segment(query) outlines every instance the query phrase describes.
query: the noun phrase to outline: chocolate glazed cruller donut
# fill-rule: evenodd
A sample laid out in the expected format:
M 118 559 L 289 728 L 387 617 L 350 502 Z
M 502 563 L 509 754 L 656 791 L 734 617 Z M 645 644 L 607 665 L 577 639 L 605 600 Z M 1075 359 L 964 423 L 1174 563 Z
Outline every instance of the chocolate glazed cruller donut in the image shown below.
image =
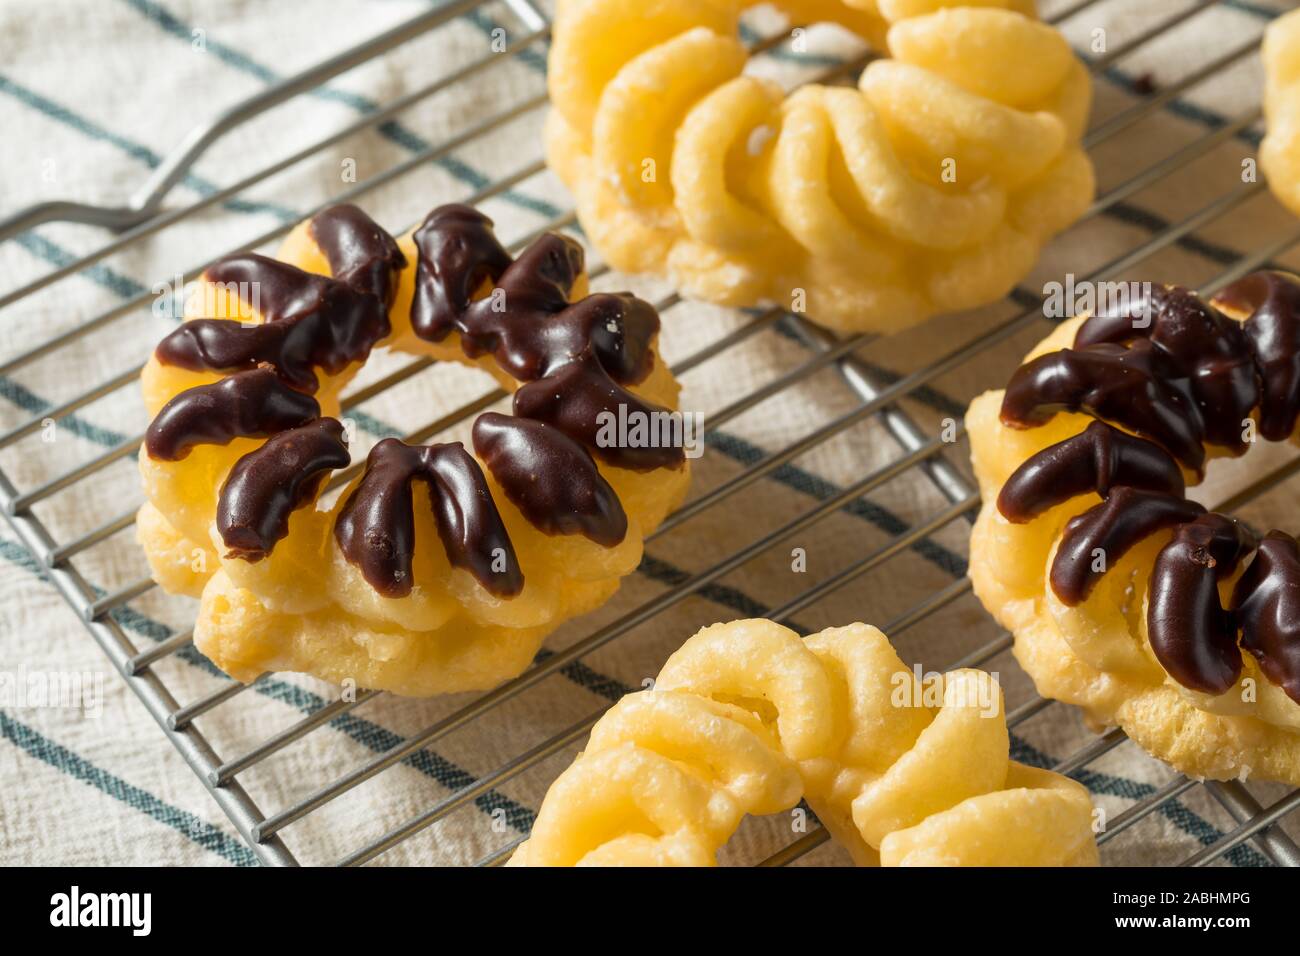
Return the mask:
M 154 417 L 139 461 L 147 496 L 137 527 L 156 579 L 169 591 L 201 596 L 194 642 L 223 670 L 245 682 L 268 670 L 303 671 L 334 681 L 415 696 L 488 688 L 523 671 L 545 636 L 564 621 L 603 603 L 640 561 L 643 539 L 684 496 L 689 475 L 682 447 L 616 447 L 598 439 L 601 412 L 659 414 L 676 406 L 678 387 L 654 349 L 660 323 L 652 307 L 629 294 L 587 294 L 581 247 L 562 235 L 546 234 L 513 259 L 494 237 L 490 220 L 467 206 L 440 206 L 414 231 L 396 240 L 353 205 L 327 208 L 291 232 L 276 260 L 249 252 L 228 257 L 207 268 L 186 307 L 186 321 L 160 343 L 141 374 L 147 408 Z M 320 501 L 328 474 L 351 463 L 339 394 L 377 346 L 476 365 L 513 393 L 513 414 L 484 413 L 472 424 L 473 455 L 458 442 L 416 446 L 388 437 L 373 447 L 362 471 L 329 506 Z
M 1214 513 L 1185 497 L 1186 484 L 1200 482 L 1209 459 L 1246 454 L 1256 435 L 1270 442 L 1294 440 L 1300 408 L 1300 279 L 1288 274 L 1260 271 L 1230 285 L 1207 303 L 1183 288 L 1156 288 L 1146 301 L 1066 322 L 1032 351 L 1003 392 L 985 393 L 968 412 L 974 464 L 985 501 L 972 538 L 972 582 L 985 607 L 1015 635 L 1015 654 L 1044 695 L 1080 705 L 1096 723 L 1120 725 L 1137 743 L 1186 774 L 1221 779 L 1252 776 L 1300 784 L 1300 556 L 1295 538 L 1276 529 L 1261 537 L 1229 515 Z
M 1083 214 L 1094 194 L 1093 170 L 1079 142 L 1091 107 L 1088 73 L 1058 31 L 1035 20 L 1032 0 L 782 0 L 775 5 L 797 23 L 833 22 L 857 34 L 883 55 L 864 69 L 857 88 L 809 85 L 789 94 L 773 82 L 744 72 L 749 52 L 739 38 L 740 15 L 757 0 L 559 0 L 548 72 L 552 109 L 546 127 L 547 162 L 575 195 L 582 227 L 608 261 L 622 271 L 665 275 L 685 294 L 732 307 L 772 301 L 839 330 L 887 332 L 913 325 L 936 313 L 970 308 L 1000 299 L 1031 267 L 1044 243 Z
M 791 810 L 803 798 L 859 865 L 1074 866 L 1097 865 L 1092 806 L 1085 787 L 1060 775 L 1011 762 L 1001 690 L 991 674 L 963 669 L 944 675 L 931 702 L 880 631 L 860 623 L 826 630 L 805 639 L 772 621 L 753 619 L 706 626 L 669 658 L 651 689 L 625 696 L 596 723 L 585 750 L 547 792 L 529 838 L 509 861 L 514 866 L 625 865 L 708 866 L 747 813 L 768 814 Z

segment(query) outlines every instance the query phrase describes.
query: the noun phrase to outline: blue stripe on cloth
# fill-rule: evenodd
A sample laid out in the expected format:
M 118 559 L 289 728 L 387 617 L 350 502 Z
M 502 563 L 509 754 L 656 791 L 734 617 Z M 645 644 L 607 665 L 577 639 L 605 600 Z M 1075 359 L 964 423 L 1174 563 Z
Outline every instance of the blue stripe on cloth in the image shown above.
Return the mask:
M 1207 107 L 1200 106 L 1186 99 L 1174 98 L 1162 106 L 1164 110 L 1182 119 L 1213 129 L 1221 128 L 1231 122 L 1230 118 Z M 1115 68 L 1107 68 L 1101 75 L 1113 85 L 1136 97 L 1145 96 L 1138 91 L 1142 79 Z M 1235 133 L 1233 138 L 1247 143 L 1253 146 L 1258 146 L 1262 138 L 1261 134 L 1248 128 Z
M 138 281 L 100 264 L 96 263 L 81 270 L 81 274 L 123 298 L 133 298 L 149 290 Z M 75 262 L 79 257 L 49 240 L 30 231 L 16 236 L 16 241 L 32 255 L 58 267 L 65 267 Z
M 0 74 L 0 93 L 4 93 L 46 116 L 92 139 L 110 144 L 151 169 L 158 167 L 165 158 L 151 149 L 124 136 L 106 129 L 67 107 Z M 296 213 L 280 205 L 231 198 L 222 204 L 231 211 L 245 213 L 269 213 L 285 221 L 296 219 Z M 219 188 L 207 180 L 191 173 L 182 178 L 181 183 L 202 195 L 211 195 Z
M 1272 20 L 1277 18 L 1284 12 L 1242 0 L 1222 0 L 1222 6 L 1238 10 L 1263 19 Z
M 1110 210 L 1112 218 L 1126 225 L 1133 226 L 1154 235 L 1172 227 L 1173 223 L 1153 212 L 1145 210 L 1128 203 L 1116 203 Z M 1243 254 L 1225 245 L 1210 242 L 1193 235 L 1186 235 L 1178 238 L 1175 243 L 1185 250 L 1191 252 L 1219 265 L 1229 266 L 1243 259 Z M 1265 263 L 1261 268 L 1273 268 L 1272 264 Z
M 254 866 L 258 862 L 251 849 L 242 842 L 194 815 L 165 802 L 152 794 L 106 771 L 0 709 L 0 735 L 29 756 L 38 760 L 122 803 L 177 832 L 201 847 L 239 866 Z
M 928 385 L 922 385 L 906 393 L 906 397 L 941 413 L 961 420 L 966 414 L 967 404 L 959 401 Z M 886 386 L 896 385 L 903 376 L 889 369 L 866 360 L 859 355 L 854 355 L 855 360 L 865 367 L 877 381 Z M 803 346 L 803 339 L 779 322 L 772 327 L 780 336 Z M 1024 301 L 1031 302 L 1036 307 L 1041 305 L 1040 300 L 1035 297 Z M 748 314 L 755 315 L 759 314 L 759 310 L 745 309 Z M 1033 294 L 1026 291 L 1022 294 L 1029 297 Z
M 228 65 L 251 75 L 268 84 L 279 82 L 284 78 L 270 68 L 247 55 L 212 38 L 210 34 L 204 39 L 207 49 Z M 193 27 L 180 19 L 154 0 L 121 0 L 131 8 L 167 33 L 190 43 L 193 37 Z M 319 87 L 310 94 L 318 98 L 339 103 L 363 114 L 375 113 L 381 106 L 367 96 L 336 88 Z M 413 153 L 430 148 L 431 144 L 409 128 L 395 120 L 388 120 L 375 127 L 382 136 Z M 451 155 L 436 159 L 435 163 L 459 180 L 477 190 L 485 188 L 492 181 Z M 519 207 L 549 218 L 557 217 L 562 210 L 544 201 L 512 190 L 501 195 Z M 496 23 L 480 17 L 472 21 L 481 28 L 492 29 Z
M 152 0 L 122 0 L 138 13 L 151 21 L 166 33 L 191 43 L 195 36 L 195 29 L 162 5 Z M 277 80 L 276 73 L 237 49 L 204 35 L 204 48 L 232 67 L 248 73 L 269 84 Z M 481 10 L 476 9 L 460 17 L 472 24 L 489 36 L 503 25 Z M 354 107 L 361 98 L 349 91 L 323 87 L 314 94 L 324 99 L 331 99 Z M 545 59 L 530 48 L 522 51 L 517 56 L 536 68 L 544 69 Z M 401 126 L 394 126 L 394 132 L 401 136 Z M 432 6 L 445 6 L 445 0 L 440 0 Z M 416 136 L 408 131 L 406 135 Z
M 1138 801 L 1153 794 L 1157 788 L 1152 785 L 1097 772 L 1087 767 L 1071 775 L 1093 792 L 1113 795 L 1127 800 Z M 1224 836 L 1222 832 L 1178 800 L 1168 800 L 1161 803 L 1159 812 L 1181 830 L 1206 847 Z M 1048 769 L 1055 763 L 1053 759 L 1024 740 L 1012 734 L 1011 743 L 1011 755 L 1014 760 L 1037 767 Z M 1251 847 L 1241 843 L 1225 855 L 1236 866 L 1262 867 L 1271 866 L 1270 862 Z
M 541 39 L 536 44 L 523 49 L 516 54 L 517 58 L 539 72 L 545 72 L 547 67 L 547 59 L 545 54 L 538 52 L 537 45 L 544 49 L 549 49 L 549 40 Z M 464 17 L 491 38 L 495 30 L 503 28 L 501 24 L 480 9 L 475 9 Z
M 403 743 L 404 738 L 379 725 L 349 713 L 330 720 L 329 725 L 377 754 Z M 472 774 L 426 748 L 401 762 L 453 791 L 474 783 L 476 779 Z M 258 694 L 289 706 L 304 714 L 311 714 L 330 703 L 325 698 L 289 683 L 273 679 L 263 679 L 252 687 Z M 488 816 L 498 809 L 503 811 L 507 822 L 519 832 L 526 833 L 535 815 L 530 809 L 494 791 L 489 791 L 474 800 L 475 805 Z M 173 635 L 173 629 L 129 607 L 114 609 L 111 616 L 118 624 L 151 640 L 160 641 Z M 0 537 L 0 557 L 44 579 L 43 571 L 22 546 Z M 230 679 L 190 644 L 173 655 L 190 665 L 215 677 Z M 96 597 L 104 593 L 96 587 Z
M 745 617 L 766 617 L 772 609 L 751 596 L 736 588 L 711 582 L 693 593 Z M 694 574 L 663 560 L 644 553 L 642 561 L 637 570 L 656 582 L 672 587 L 680 586 L 692 578 Z M 808 629 L 792 622 L 787 622 L 793 629 L 802 630 L 806 633 Z
M 126 436 L 122 434 L 86 421 L 75 414 L 69 414 L 57 421 L 57 426 L 76 436 L 106 447 L 118 445 L 126 441 Z M 26 387 L 8 378 L 0 376 L 0 396 L 10 402 L 35 416 L 48 411 L 53 407 L 52 403 L 37 395 Z
M 793 489 L 820 500 L 826 500 L 844 491 L 839 486 L 821 477 L 792 465 L 786 464 L 774 469 L 770 477 Z M 864 519 L 895 538 L 906 533 L 911 528 L 905 521 L 883 507 L 865 498 L 857 498 L 847 503 L 840 510 Z M 738 436 L 714 431 L 705 435 L 706 445 L 745 465 L 756 464 L 768 455 L 766 451 Z M 966 560 L 926 537 L 911 546 L 914 551 L 941 569 L 958 578 L 966 574 Z

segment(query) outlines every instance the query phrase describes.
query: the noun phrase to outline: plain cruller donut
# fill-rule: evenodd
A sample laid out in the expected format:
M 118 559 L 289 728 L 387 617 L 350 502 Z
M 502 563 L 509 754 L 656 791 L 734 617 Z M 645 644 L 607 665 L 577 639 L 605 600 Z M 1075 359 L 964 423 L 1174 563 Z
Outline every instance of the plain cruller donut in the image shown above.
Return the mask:
M 1300 553 L 1292 535 L 1277 530 L 1261 535 L 1233 516 L 1211 512 L 1185 495 L 1217 457 L 1248 455 L 1257 442 L 1294 441 L 1300 408 L 1300 280 L 1289 274 L 1261 271 L 1231 284 L 1207 302 L 1183 288 L 1163 287 L 1117 308 L 1064 322 L 1030 353 L 1005 390 L 980 395 L 967 414 L 973 458 L 984 501 L 971 541 L 971 575 L 975 591 L 988 610 L 1015 635 L 1015 654 L 1043 695 L 1079 705 L 1098 724 L 1119 726 L 1140 745 L 1186 774 L 1219 779 L 1254 777 L 1300 784 Z
M 1264 35 L 1261 52 L 1265 71 L 1264 108 L 1267 124 L 1266 133 L 1259 146 L 1259 160 L 1271 191 L 1294 214 L 1300 216 L 1300 10 L 1295 10 L 1278 17 L 1269 24 Z
M 790 813 L 802 798 L 859 865 L 911 866 L 1096 866 L 1093 808 L 1086 788 L 1062 775 L 1012 762 L 1001 691 L 993 675 L 969 669 L 918 677 L 902 663 L 882 632 L 863 624 L 828 629 L 805 638 L 771 621 L 754 618 L 704 627 L 668 659 L 651 689 L 625 696 L 598 721 L 583 752 L 549 789 L 528 840 L 516 850 L 510 865 L 547 866 L 593 865 L 710 866 L 746 814 Z
M 1030 269 L 1044 243 L 1084 213 L 1094 194 L 1094 173 L 1080 143 L 1090 109 L 1090 76 L 1058 31 L 1035 20 L 1032 1 L 781 0 L 775 5 L 797 23 L 833 22 L 854 32 L 883 54 L 863 70 L 857 89 L 809 84 L 788 95 L 778 84 L 743 72 L 749 53 L 739 38 L 740 16 L 755 0 L 559 0 L 548 72 L 552 108 L 546 127 L 547 162 L 576 196 L 578 217 L 596 249 L 620 271 L 667 276 L 686 295 L 734 307 L 771 301 L 839 330 L 888 332 L 913 325 L 936 313 L 967 309 L 999 299 Z
M 141 374 L 146 406 L 153 417 L 139 462 L 148 500 L 139 513 L 138 533 L 157 581 L 168 591 L 201 596 L 195 644 L 226 672 L 245 682 L 268 670 L 303 671 L 336 682 L 418 696 L 487 688 L 521 672 L 557 625 L 606 601 L 640 561 L 643 541 L 685 494 L 689 474 L 682 447 L 610 442 L 599 433 L 607 415 L 664 415 L 676 406 L 678 386 L 655 350 L 660 320 L 651 306 L 629 294 L 588 294 L 581 246 L 557 234 L 544 235 L 513 259 L 494 237 L 490 221 L 469 206 L 440 206 L 416 229 L 395 240 L 354 205 L 330 206 L 293 230 L 275 259 L 251 253 L 230 256 L 207 268 L 187 301 L 186 321 L 160 343 Z M 327 476 L 351 462 L 338 397 L 377 346 L 478 366 L 512 393 L 512 414 L 483 413 L 473 422 L 472 452 L 458 442 L 418 446 L 388 437 L 373 447 L 361 472 L 332 502 L 321 499 Z

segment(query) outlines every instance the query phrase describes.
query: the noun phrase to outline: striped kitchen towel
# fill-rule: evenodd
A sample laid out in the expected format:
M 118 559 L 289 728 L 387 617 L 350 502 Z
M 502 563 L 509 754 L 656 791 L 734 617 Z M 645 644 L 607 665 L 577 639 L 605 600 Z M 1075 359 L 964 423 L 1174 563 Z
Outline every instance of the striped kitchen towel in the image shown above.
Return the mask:
M 176 277 L 236 248 L 274 249 L 274 237 L 318 205 L 348 193 L 393 231 L 403 230 L 436 204 L 480 195 L 507 240 L 550 226 L 574 229 L 566 192 L 539 164 L 546 47 L 526 1 L 446 4 L 448 22 L 221 136 L 165 199 L 176 220 L 85 264 L 80 261 L 115 238 L 101 228 L 54 222 L 0 242 L 0 434 L 32 423 L 28 432 L 0 448 L 0 471 L 19 493 L 43 490 L 32 511 L 57 543 L 74 541 L 141 502 L 132 444 L 147 422 L 130 374 L 170 324 Z M 862 619 L 882 626 L 965 576 L 967 526 L 960 514 L 925 535 L 913 533 L 952 505 L 919 471 L 905 473 L 856 498 L 843 490 L 900 455 L 890 431 L 871 418 L 794 457 L 657 539 L 611 605 L 562 629 L 546 645 L 551 654 L 653 600 L 662 611 L 471 723 L 411 753 L 282 830 L 285 846 L 303 863 L 330 863 L 351 854 L 636 687 L 701 624 L 776 610 L 907 535 L 909 544 L 791 614 L 807 630 Z M 431 9 L 425 0 L 329 0 L 275 4 L 242 0 L 10 0 L 0 6 L 0 216 L 43 199 L 123 204 L 197 124 L 301 70 Z M 11 688 L 77 680 L 76 700 L 10 693 L 0 703 L 0 863 L 252 865 L 257 858 L 88 633 L 11 527 L 0 525 L 0 671 Z M 1260 134 L 1255 124 L 1222 137 L 1190 163 L 1144 183 L 1055 241 L 1011 301 L 864 345 L 861 364 L 883 386 L 900 380 L 1013 314 L 1052 280 L 1116 263 L 1115 277 L 1200 284 L 1297 227 L 1264 190 L 1170 242 L 1157 237 L 1239 186 Z M 1260 99 L 1261 67 L 1250 45 L 1285 3 L 1099 0 L 1061 23 L 1077 51 L 1095 60 L 1184 12 L 1178 24 L 1096 70 L 1094 128 L 1145 102 L 1141 120 L 1093 148 L 1103 194 L 1248 113 Z M 832 365 L 812 366 L 809 346 L 770 322 L 743 336 L 757 316 L 686 302 L 664 310 L 664 355 L 677 362 L 736 332 L 736 343 L 685 372 L 683 407 L 703 412 L 710 430 L 691 495 L 701 497 L 862 402 Z M 260 812 L 274 815 L 469 703 L 469 697 L 414 702 L 381 696 L 340 712 L 236 777 Z M 581 745 L 577 741 L 525 771 L 494 782 L 379 858 L 384 864 L 473 863 L 525 834 L 549 783 Z M 224 762 L 237 758 L 332 703 L 336 690 L 311 678 L 275 674 L 197 717 L 193 725 Z M 1196 787 L 1106 844 L 1107 863 L 1171 864 L 1221 837 L 1235 823 L 1206 790 Z M 437 366 L 365 403 L 354 415 L 366 444 L 434 421 L 485 390 L 479 374 Z M 1046 323 L 930 379 L 898 404 L 927 436 L 960 417 L 970 398 L 1003 382 Z M 1000 635 L 969 593 L 897 635 L 903 658 L 940 669 Z M 1125 742 L 1077 773 L 1112 818 L 1170 781 L 1172 773 Z M 137 651 L 187 630 L 195 605 L 148 590 L 111 612 L 114 625 Z M 1091 739 L 1075 712 L 1056 705 L 1015 727 L 1017 759 L 1050 767 Z M 147 569 L 126 527 L 71 559 L 95 595 L 110 595 L 141 580 Z M 760 67 L 795 82 L 861 52 L 840 30 L 815 27 L 799 52 L 778 45 Z M 181 707 L 221 690 L 226 679 L 190 647 L 156 663 L 154 673 Z M 751 863 L 791 841 L 787 820 L 747 822 L 723 861 Z M 1258 526 L 1292 527 L 1300 489 L 1293 481 L 1250 505 L 1243 514 Z M 692 579 L 830 501 L 824 515 L 696 588 Z M 1032 689 L 1007 652 L 992 658 L 1012 708 L 1032 698 Z M 1213 499 L 1263 473 L 1264 453 L 1214 479 Z M 661 300 L 671 291 L 640 278 L 609 275 L 595 283 Z M 1226 854 L 1227 865 L 1263 865 L 1260 849 L 1247 843 Z M 349 128 L 413 93 L 413 105 L 353 132 Z M 1246 51 L 1185 90 L 1177 86 L 1238 47 Z M 793 382 L 759 403 L 733 404 L 785 375 Z M 755 39 L 782 29 L 761 9 L 746 25 Z M 364 375 L 371 382 L 405 363 L 377 355 Z M 845 855 L 827 845 L 799 862 L 845 863 Z M 94 461 L 104 465 L 63 487 L 47 484 Z M 11 360 L 56 339 L 63 344 L 11 369 Z M 1265 804 L 1284 790 L 1251 784 Z M 961 443 L 948 461 L 969 476 Z M 1139 262 L 1120 258 L 1146 244 L 1152 253 Z M 59 408 L 94 388 L 94 400 Z M 1045 16 L 1076 1 L 1052 0 Z

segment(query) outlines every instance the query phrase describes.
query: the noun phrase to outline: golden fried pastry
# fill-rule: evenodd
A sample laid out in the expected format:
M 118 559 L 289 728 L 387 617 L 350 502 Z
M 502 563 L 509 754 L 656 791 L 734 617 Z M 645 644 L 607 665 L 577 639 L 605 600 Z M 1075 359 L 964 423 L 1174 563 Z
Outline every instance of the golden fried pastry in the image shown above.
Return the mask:
M 201 596 L 195 644 L 228 674 L 245 682 L 268 670 L 303 671 L 336 682 L 418 696 L 488 688 L 523 671 L 548 632 L 607 600 L 640 560 L 644 538 L 684 496 L 689 474 L 681 446 L 610 440 L 609 415 L 660 421 L 676 403 L 678 386 L 655 351 L 660 320 L 650 305 L 628 294 L 587 294 L 581 246 L 555 233 L 542 236 L 514 260 L 496 240 L 489 220 L 469 206 L 440 206 L 414 231 L 396 240 L 353 205 L 329 207 L 291 232 L 277 259 L 241 253 L 209 266 L 187 305 L 186 321 L 160 343 L 141 375 L 146 404 L 153 416 L 139 463 L 147 495 L 137 530 L 158 582 L 169 591 Z M 360 474 L 333 500 L 321 495 L 331 472 L 349 465 L 348 436 L 339 417 L 339 394 L 377 346 L 478 366 L 514 395 L 512 414 L 483 413 L 472 424 L 473 454 L 458 442 L 422 446 L 388 438 L 373 447 Z
M 984 504 L 973 533 L 970 568 L 974 588 L 984 605 L 1015 637 L 1015 654 L 1043 695 L 1079 705 L 1097 725 L 1118 725 L 1142 747 L 1189 775 L 1219 779 L 1255 777 L 1300 784 L 1300 559 L 1295 539 L 1279 530 L 1260 536 L 1230 515 L 1210 512 L 1184 495 L 1216 457 L 1245 455 L 1259 438 L 1272 442 L 1293 441 L 1300 407 L 1300 280 L 1288 274 L 1261 271 L 1232 284 L 1208 302 L 1179 287 L 1155 288 L 1149 296 L 1065 322 L 1034 349 L 1003 391 L 985 393 L 972 404 L 967 419 Z
M 1296 215 L 1300 216 L 1300 9 L 1276 18 L 1265 31 L 1262 54 L 1265 70 L 1264 108 L 1268 130 L 1260 145 L 1259 157 L 1262 169 L 1275 196 Z
M 768 620 L 752 619 L 705 627 L 670 657 L 650 690 L 627 695 L 596 723 L 586 749 L 551 786 L 527 841 L 516 850 L 510 865 L 709 865 L 745 815 L 787 812 L 804 797 L 820 819 L 862 865 L 1096 865 L 1091 802 L 1083 786 L 1058 775 L 1011 762 L 1000 688 L 993 676 L 965 669 L 923 682 L 903 665 L 881 631 L 862 624 L 830 629 L 806 638 Z
M 1031 2 L 961 3 L 929 0 L 783 0 L 776 5 L 798 23 L 834 21 L 888 55 L 867 65 L 856 88 L 807 86 L 789 95 L 769 81 L 742 73 L 749 54 L 737 37 L 740 16 L 753 0 L 559 0 L 548 72 L 552 104 L 546 131 L 548 163 L 575 194 L 580 221 L 596 248 L 617 270 L 664 275 L 687 295 L 734 307 L 773 301 L 836 329 L 886 332 L 910 326 L 937 312 L 965 309 L 1000 299 L 1029 270 L 1044 242 L 1079 217 L 1094 196 L 1093 170 L 1079 144 L 1090 107 L 1090 78 L 1060 33 L 1034 20 Z

